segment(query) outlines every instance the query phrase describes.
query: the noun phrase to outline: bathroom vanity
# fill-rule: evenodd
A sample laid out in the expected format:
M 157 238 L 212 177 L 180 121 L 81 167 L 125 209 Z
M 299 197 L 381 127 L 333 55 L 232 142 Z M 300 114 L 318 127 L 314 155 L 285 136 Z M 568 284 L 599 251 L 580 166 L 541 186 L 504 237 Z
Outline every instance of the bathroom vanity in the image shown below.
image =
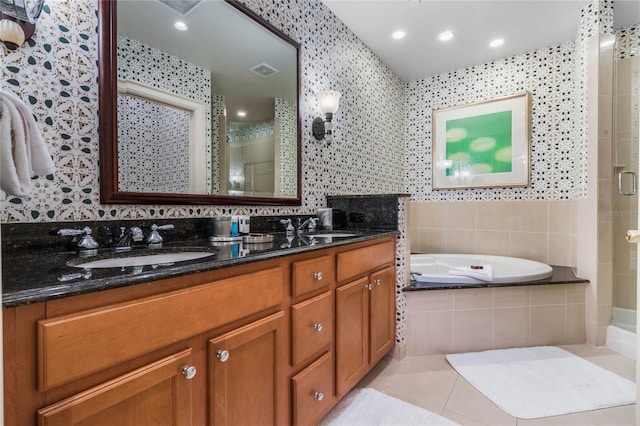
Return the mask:
M 7 424 L 23 425 L 120 424 L 225 425 L 316 424 L 395 345 L 395 261 L 396 231 L 361 232 L 354 238 L 336 238 L 314 245 L 283 248 L 236 260 L 192 260 L 183 267 L 162 268 L 128 277 L 115 271 L 110 279 L 103 270 L 94 277 L 102 291 L 71 291 L 71 295 L 53 295 L 50 286 L 43 286 L 39 297 L 10 303 L 4 307 L 5 389 L 5 413 Z M 24 297 L 29 293 L 23 288 L 19 293 Z M 91 289 L 91 277 L 84 282 Z

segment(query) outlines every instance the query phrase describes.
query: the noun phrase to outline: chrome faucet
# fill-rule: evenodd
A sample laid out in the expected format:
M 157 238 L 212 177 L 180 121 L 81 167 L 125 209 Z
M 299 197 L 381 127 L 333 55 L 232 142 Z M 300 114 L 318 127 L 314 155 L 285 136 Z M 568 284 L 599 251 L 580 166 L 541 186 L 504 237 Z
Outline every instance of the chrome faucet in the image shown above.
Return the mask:
M 115 247 L 115 251 L 128 251 L 132 249 L 134 242 L 138 242 L 144 240 L 144 235 L 140 227 L 136 226 L 133 226 L 128 229 L 125 227 L 120 227 L 120 233 L 117 241 Z
M 291 219 L 287 218 L 289 219 L 282 219 L 281 218 L 280 223 L 285 226 L 285 230 L 287 235 L 289 235 L 293 234 L 294 230 Z
M 71 243 L 75 245 L 78 250 L 84 252 L 84 253 L 96 251 L 99 245 L 92 236 L 92 231 L 90 227 L 85 227 L 81 229 L 61 229 L 56 232 L 57 235 L 62 237 L 69 236 L 73 237 Z
M 297 230 L 298 233 L 302 233 L 305 228 L 306 227 L 309 232 L 315 232 L 318 220 L 320 220 L 317 218 L 312 217 L 308 218 L 302 223 L 298 225 Z
M 157 248 L 161 246 L 163 242 L 163 238 L 158 231 L 161 230 L 171 230 L 175 229 L 174 224 L 168 224 L 159 226 L 154 223 L 151 227 L 151 232 L 147 238 L 147 243 L 150 248 Z

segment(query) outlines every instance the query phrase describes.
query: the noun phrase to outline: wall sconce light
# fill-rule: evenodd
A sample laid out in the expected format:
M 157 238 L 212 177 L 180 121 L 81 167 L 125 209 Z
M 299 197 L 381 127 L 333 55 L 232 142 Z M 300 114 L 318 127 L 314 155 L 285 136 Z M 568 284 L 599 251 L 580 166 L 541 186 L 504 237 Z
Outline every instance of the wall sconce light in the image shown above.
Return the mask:
M 332 119 L 333 115 L 337 110 L 339 106 L 340 93 L 336 91 L 321 91 L 317 94 L 320 110 L 325 116 L 325 121 L 320 117 L 316 117 L 313 122 L 312 129 L 312 133 L 317 140 L 326 140 L 327 144 L 331 144 L 333 140 L 332 129 Z
M 9 50 L 15 50 L 27 40 L 31 38 L 35 30 L 35 23 L 39 16 L 44 5 L 44 0 L 0 0 L 0 39 Z

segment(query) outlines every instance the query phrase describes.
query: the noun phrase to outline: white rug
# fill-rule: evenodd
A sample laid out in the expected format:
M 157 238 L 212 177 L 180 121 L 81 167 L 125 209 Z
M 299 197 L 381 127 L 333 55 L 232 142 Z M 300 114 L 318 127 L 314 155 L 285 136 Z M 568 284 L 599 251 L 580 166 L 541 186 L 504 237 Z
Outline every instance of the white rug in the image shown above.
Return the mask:
M 421 425 L 456 425 L 458 424 L 424 409 L 369 388 L 356 388 L 347 394 L 320 422 L 318 426 L 355 426 L 396 425 L 400 426 Z
M 636 395 L 636 384 L 558 347 L 531 347 L 447 355 L 447 359 L 456 371 L 495 404 L 508 414 L 514 417 L 525 419 L 553 416 L 635 403 Z

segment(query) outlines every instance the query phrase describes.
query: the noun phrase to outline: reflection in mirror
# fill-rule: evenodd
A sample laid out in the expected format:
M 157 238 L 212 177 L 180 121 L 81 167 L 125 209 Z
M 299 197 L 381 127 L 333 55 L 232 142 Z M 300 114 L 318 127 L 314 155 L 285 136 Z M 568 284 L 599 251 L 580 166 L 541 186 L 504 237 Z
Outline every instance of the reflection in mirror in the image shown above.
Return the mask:
M 101 114 L 101 186 L 103 202 L 145 202 L 215 204 L 300 204 L 299 165 L 298 45 L 235 2 L 215 0 L 174 1 L 170 0 L 139 0 L 115 1 L 101 0 L 99 6 L 101 17 L 101 110 L 112 110 L 112 115 Z M 178 20 L 187 30 L 179 31 L 173 27 Z M 109 25 L 117 10 L 116 27 Z M 117 28 L 117 34 L 109 33 L 109 28 Z M 111 60 L 115 60 L 116 66 L 107 67 Z M 108 121 L 117 117 L 117 125 Z M 110 146 L 107 141 L 117 135 Z

